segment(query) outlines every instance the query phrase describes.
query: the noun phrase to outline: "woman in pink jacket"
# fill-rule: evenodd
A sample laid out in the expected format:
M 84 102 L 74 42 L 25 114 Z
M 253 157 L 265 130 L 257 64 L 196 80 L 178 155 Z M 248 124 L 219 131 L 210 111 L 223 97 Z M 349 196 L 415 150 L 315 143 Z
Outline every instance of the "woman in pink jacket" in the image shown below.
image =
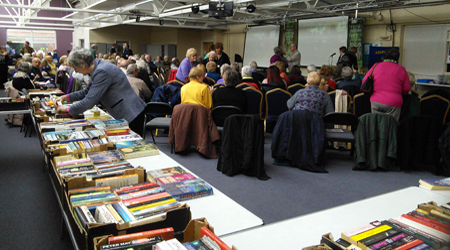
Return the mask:
M 384 113 L 392 115 L 399 121 L 400 113 L 403 102 L 403 95 L 407 94 L 411 88 L 407 72 L 403 66 L 397 64 L 400 54 L 397 49 L 392 48 L 386 52 L 383 62 L 375 64 L 364 77 L 363 82 L 373 73 L 373 78 L 374 82 L 373 87 L 373 92 L 370 98 L 371 103 L 372 113 Z

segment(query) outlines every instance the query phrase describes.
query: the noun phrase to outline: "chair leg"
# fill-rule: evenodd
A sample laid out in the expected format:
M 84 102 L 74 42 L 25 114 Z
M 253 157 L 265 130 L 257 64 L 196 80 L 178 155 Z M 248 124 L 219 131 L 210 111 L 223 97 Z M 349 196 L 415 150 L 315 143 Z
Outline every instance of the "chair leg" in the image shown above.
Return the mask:
M 156 144 L 155 139 L 153 134 L 153 130 L 152 129 L 150 130 L 153 141 L 154 144 Z

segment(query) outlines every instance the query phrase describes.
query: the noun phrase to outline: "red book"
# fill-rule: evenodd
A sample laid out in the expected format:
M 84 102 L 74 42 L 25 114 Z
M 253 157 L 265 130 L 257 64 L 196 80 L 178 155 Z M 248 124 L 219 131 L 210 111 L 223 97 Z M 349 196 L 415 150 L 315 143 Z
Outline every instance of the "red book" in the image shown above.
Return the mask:
M 146 182 L 144 183 L 136 184 L 124 187 L 123 187 L 113 190 L 118 194 L 124 193 L 131 192 L 144 188 L 149 188 L 159 186 L 156 182 Z
M 419 217 L 416 217 L 413 213 L 409 213 L 407 214 L 403 214 L 402 217 L 416 222 L 426 226 L 442 232 L 448 234 L 450 234 L 450 229 L 448 225 L 443 224 L 444 226 L 437 224 L 440 222 L 435 221 L 419 215 L 416 215 Z
M 221 250 L 232 250 L 232 248 L 231 248 L 227 245 L 217 236 L 211 231 L 206 227 L 202 227 L 201 230 L 201 237 L 206 236 L 207 236 L 211 239 L 218 244 Z
M 117 236 L 113 236 L 108 238 L 109 243 L 107 244 L 113 244 L 144 238 L 148 238 L 153 237 L 160 236 L 165 240 L 173 239 L 174 237 L 174 229 L 171 227 L 167 227 L 169 228 L 164 228 L 160 229 L 145 231 L 136 233 L 128 234 Z
M 393 249 L 394 250 L 406 250 L 416 246 L 423 243 L 423 241 L 418 239 L 416 239 L 412 241 L 398 247 Z

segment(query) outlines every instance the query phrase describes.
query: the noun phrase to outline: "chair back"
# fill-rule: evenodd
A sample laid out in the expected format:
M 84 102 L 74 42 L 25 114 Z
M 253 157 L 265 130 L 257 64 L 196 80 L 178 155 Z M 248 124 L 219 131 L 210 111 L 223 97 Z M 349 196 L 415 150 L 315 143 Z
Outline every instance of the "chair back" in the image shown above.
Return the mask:
M 359 121 L 357 116 L 351 113 L 332 112 L 327 114 L 323 117 L 324 122 L 329 124 L 338 125 L 347 125 L 351 126 L 351 129 L 353 133 L 356 131 Z
M 172 79 L 174 80 L 170 80 L 165 84 L 177 83 L 183 85 L 184 85 L 184 83 L 176 79 Z
M 214 88 L 225 87 L 225 86 L 224 82 L 220 82 L 222 83 L 218 83 L 214 84 Z
M 224 124 L 227 117 L 228 117 L 235 114 L 241 114 L 243 113 L 242 110 L 235 106 L 227 105 L 222 105 L 224 106 L 219 106 L 215 107 L 212 111 L 212 116 L 213 120 L 217 127 L 218 126 L 223 127 Z
M 418 92 L 412 89 L 411 88 L 411 93 L 419 98 L 420 98 L 420 96 Z
M 450 101 L 443 97 L 438 95 L 433 95 L 425 97 L 424 97 L 420 99 L 419 114 L 420 115 L 426 115 L 435 117 L 439 118 L 442 121 L 443 125 L 446 121 L 447 116 L 450 106 Z
M 159 76 L 160 84 L 163 85 L 165 84 L 165 79 L 164 75 L 160 74 Z
M 262 114 L 263 99 L 263 95 L 261 91 L 258 90 L 253 87 L 248 87 L 243 89 L 246 95 L 247 99 L 247 113 L 252 115 L 256 115 L 257 117 L 261 118 Z
M 249 87 L 255 88 L 254 86 L 244 82 L 241 83 L 236 86 L 237 89 L 241 89 L 242 90 Z
M 212 86 L 216 84 L 216 81 L 213 79 L 209 77 L 205 77 L 205 79 L 208 83 L 208 85 Z
M 162 85 L 159 77 L 157 73 L 155 72 L 154 71 L 153 75 L 152 75 L 155 87 L 155 89 L 160 86 Z
M 158 74 L 161 75 L 165 75 L 165 72 L 163 67 L 158 67 Z
M 279 114 L 280 116 L 283 112 L 288 111 L 287 102 L 292 96 L 289 92 L 280 88 L 278 88 L 267 91 L 265 95 L 266 105 L 266 114 L 265 119 L 271 121 L 277 121 Z
M 167 103 L 161 102 L 148 102 L 146 108 L 145 107 L 145 112 L 146 114 L 163 115 L 171 115 L 173 111 L 173 110 L 172 106 Z
M 358 93 L 360 94 L 356 94 L 353 98 L 353 114 L 359 117 L 367 113 L 371 113 L 371 109 L 370 96 L 366 94 L 362 93 Z
M 176 69 L 172 69 L 169 76 L 168 81 L 171 81 L 176 79 L 176 75 L 178 70 Z
M 292 96 L 293 95 L 299 90 L 304 88 L 306 87 L 302 84 L 298 83 L 294 84 L 293 84 L 289 86 L 288 87 L 289 94 L 290 92 Z
M 349 96 L 353 97 L 358 94 L 361 93 L 360 87 L 353 85 L 347 85 L 342 87 L 343 90 L 347 91 L 348 95 L 351 95 Z

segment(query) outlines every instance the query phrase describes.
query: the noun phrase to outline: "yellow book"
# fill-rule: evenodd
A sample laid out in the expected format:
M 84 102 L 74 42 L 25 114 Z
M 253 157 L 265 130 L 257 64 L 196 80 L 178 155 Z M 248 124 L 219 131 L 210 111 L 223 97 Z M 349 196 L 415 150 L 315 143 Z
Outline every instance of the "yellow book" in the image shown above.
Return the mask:
M 386 231 L 390 229 L 392 229 L 393 228 L 387 225 L 382 225 L 380 226 L 375 228 L 371 230 L 369 230 L 365 232 L 358 234 L 354 236 L 350 237 L 353 241 L 357 242 L 361 240 L 369 237 L 382 232 Z
M 146 204 L 141 206 L 130 208 L 129 209 L 130 212 L 133 212 L 145 209 L 162 205 L 174 202 L 176 202 L 177 201 L 173 198 L 166 200 L 149 204 Z
M 108 209 L 119 224 L 125 223 L 124 222 L 123 218 L 122 218 L 111 204 L 107 204 L 105 205 L 107 209 Z
M 82 142 L 83 141 L 78 141 L 77 143 L 79 144 L 82 149 L 86 149 L 86 148 Z

